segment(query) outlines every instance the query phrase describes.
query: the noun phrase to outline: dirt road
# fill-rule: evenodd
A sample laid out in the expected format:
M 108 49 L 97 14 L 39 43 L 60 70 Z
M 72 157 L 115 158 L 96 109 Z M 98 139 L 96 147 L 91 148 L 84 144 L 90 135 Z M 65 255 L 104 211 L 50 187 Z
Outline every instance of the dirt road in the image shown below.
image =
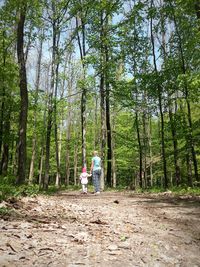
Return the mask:
M 96 267 L 122 267 L 137 266 L 160 267 L 165 266 L 195 267 L 200 266 L 200 202 L 191 198 L 182 198 L 176 199 L 170 195 L 136 195 L 128 193 L 111 192 L 104 192 L 97 197 L 91 194 L 82 195 L 78 192 L 65 192 L 52 196 L 38 196 L 34 198 L 25 197 L 20 200 L 11 199 L 9 203 L 4 201 L 0 206 L 13 208 L 13 212 L 1 215 L 0 222 L 0 266 L 17 266 L 60 267 L 64 266 L 69 267 L 81 266 Z

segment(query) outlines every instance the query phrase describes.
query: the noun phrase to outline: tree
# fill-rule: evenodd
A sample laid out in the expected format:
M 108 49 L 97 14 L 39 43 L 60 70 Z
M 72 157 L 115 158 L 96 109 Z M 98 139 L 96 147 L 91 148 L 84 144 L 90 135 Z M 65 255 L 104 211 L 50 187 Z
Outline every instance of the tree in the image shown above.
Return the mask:
M 27 2 L 28 1 L 24 0 L 20 3 L 19 10 L 19 17 L 17 31 L 17 52 L 19 68 L 19 78 L 20 82 L 19 86 L 20 88 L 21 104 L 20 111 L 19 132 L 18 154 L 18 166 L 17 181 L 16 179 L 17 184 L 20 184 L 24 182 L 26 177 L 26 137 L 27 125 L 28 103 L 28 98 L 27 83 L 26 70 L 24 52 L 24 28 L 26 13 L 27 6 Z
M 164 188 L 167 189 L 168 187 L 167 167 L 165 148 L 165 138 L 164 123 L 164 119 L 162 103 L 162 88 L 158 79 L 159 75 L 157 65 L 156 59 L 155 44 L 153 32 L 153 19 L 151 16 L 150 21 L 150 28 L 151 34 L 150 32 L 151 38 L 152 47 L 153 61 L 154 69 L 155 73 L 156 85 L 157 88 L 156 89 L 158 93 L 158 97 L 159 107 L 161 122 L 161 138 L 162 156 L 163 164 L 164 182 Z M 151 7 L 152 9 L 154 5 L 154 1 L 152 0 L 151 3 Z
M 35 159 L 36 153 L 37 137 L 36 133 L 37 125 L 37 114 L 38 96 L 40 83 L 41 75 L 41 63 L 42 53 L 44 38 L 44 33 L 42 33 L 40 41 L 38 54 L 37 65 L 36 76 L 35 87 L 35 91 L 34 110 L 34 126 L 33 133 L 32 150 L 32 154 L 30 166 L 29 175 L 29 182 L 31 185 L 33 181 L 34 169 Z

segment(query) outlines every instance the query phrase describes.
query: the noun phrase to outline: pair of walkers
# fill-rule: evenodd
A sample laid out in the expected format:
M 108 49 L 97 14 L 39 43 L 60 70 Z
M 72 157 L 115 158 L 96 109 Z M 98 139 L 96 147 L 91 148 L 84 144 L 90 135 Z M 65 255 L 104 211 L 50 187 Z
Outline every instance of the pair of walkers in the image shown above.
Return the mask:
M 99 156 L 97 151 L 94 151 L 92 159 L 92 161 L 90 170 L 90 174 L 88 173 L 85 167 L 82 170 L 82 174 L 81 172 L 80 178 L 82 186 L 82 191 L 87 194 L 87 190 L 88 178 L 92 176 L 92 179 L 95 192 L 93 193 L 98 194 L 100 194 L 100 186 L 101 168 L 101 160 Z

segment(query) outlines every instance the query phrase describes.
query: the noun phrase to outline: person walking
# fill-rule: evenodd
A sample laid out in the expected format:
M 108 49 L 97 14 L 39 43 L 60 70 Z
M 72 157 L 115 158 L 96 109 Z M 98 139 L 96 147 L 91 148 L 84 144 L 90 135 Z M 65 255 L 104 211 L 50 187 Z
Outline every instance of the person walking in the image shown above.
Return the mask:
M 91 174 L 88 174 L 85 167 L 82 169 L 82 172 L 80 176 L 80 179 L 82 187 L 82 193 L 87 194 L 88 177 L 91 177 Z
M 90 172 L 92 175 L 92 179 L 94 187 L 95 193 L 94 191 L 95 195 L 101 194 L 100 193 L 100 186 L 101 170 L 101 159 L 98 155 L 98 153 L 99 152 L 95 151 L 93 153 L 92 161 L 91 165 Z

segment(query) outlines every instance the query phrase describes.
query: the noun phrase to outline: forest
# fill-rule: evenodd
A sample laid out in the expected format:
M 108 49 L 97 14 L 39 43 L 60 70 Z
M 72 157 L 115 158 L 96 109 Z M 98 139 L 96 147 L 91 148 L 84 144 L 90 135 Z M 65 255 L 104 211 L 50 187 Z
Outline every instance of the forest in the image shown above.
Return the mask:
M 166 190 L 172 187 L 198 187 L 200 183 L 200 44 L 200 0 L 39 0 L 2 0 L 0 6 L 0 185 L 10 180 L 17 185 L 37 185 L 46 191 L 51 184 L 57 187 L 78 185 L 80 172 L 85 165 L 89 171 L 93 150 L 98 151 L 102 161 L 101 189 L 112 188 L 147 189 L 155 187 Z

